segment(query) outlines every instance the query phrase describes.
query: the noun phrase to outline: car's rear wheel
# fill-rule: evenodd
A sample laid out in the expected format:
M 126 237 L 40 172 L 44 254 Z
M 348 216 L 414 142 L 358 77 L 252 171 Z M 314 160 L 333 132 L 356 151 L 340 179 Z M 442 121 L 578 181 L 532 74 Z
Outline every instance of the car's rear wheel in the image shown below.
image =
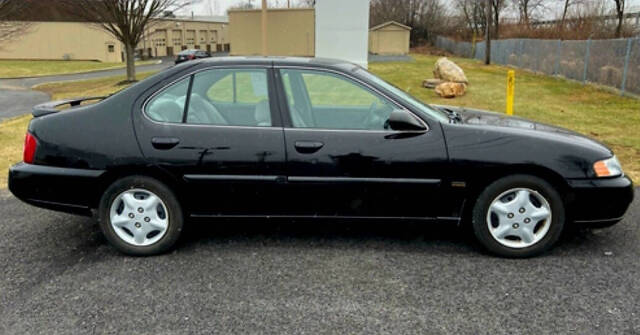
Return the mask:
M 479 196 L 473 209 L 472 218 L 472 223 L 475 236 L 484 247 L 491 252 L 504 257 L 528 257 L 537 255 L 549 249 L 559 238 L 564 227 L 565 219 L 564 205 L 560 196 L 551 184 L 540 178 L 528 175 L 513 175 L 498 180 L 489 185 Z
M 166 185 L 152 178 L 141 176 L 131 176 L 119 180 L 112 184 L 105 192 L 100 202 L 99 213 L 99 221 L 101 229 L 108 241 L 120 251 L 130 255 L 142 256 L 158 254 L 166 251 L 174 245 L 182 231 L 183 217 L 179 202 L 173 193 Z

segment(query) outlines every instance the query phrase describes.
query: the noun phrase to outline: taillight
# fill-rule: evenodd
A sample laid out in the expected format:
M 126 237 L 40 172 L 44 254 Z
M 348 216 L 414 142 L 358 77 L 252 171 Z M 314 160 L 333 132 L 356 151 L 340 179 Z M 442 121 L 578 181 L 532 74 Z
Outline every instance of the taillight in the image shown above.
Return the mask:
M 33 163 L 34 158 L 37 147 L 37 141 L 35 137 L 28 132 L 27 132 L 25 137 L 25 141 L 23 155 L 23 161 L 30 164 Z
M 191 54 L 192 55 L 188 55 L 188 57 L 191 61 L 192 60 L 195 58 L 195 55 Z

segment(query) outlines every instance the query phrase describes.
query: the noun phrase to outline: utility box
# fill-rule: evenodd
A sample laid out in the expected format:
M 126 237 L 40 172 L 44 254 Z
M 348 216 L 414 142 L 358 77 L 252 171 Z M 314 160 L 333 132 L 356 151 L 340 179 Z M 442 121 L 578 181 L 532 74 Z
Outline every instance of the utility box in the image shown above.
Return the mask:
M 369 3 L 369 0 L 318 0 L 315 6 L 315 56 L 320 57 L 340 59 L 350 61 L 366 68 L 368 64 Z

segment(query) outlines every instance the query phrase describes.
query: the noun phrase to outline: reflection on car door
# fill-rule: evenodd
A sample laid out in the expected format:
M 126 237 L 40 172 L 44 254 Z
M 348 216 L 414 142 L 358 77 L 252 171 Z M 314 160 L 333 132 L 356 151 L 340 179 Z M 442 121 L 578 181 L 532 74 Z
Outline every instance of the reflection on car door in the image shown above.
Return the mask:
M 289 200 L 291 214 L 299 215 L 375 217 L 435 217 L 439 215 L 438 197 L 443 169 L 447 159 L 443 135 L 437 122 L 428 131 L 400 133 L 389 129 L 386 120 L 393 109 L 400 108 L 397 104 L 365 84 L 342 74 L 312 69 L 280 68 L 278 74 L 281 104 L 284 108 L 285 136 L 287 159 L 286 171 L 292 194 Z
M 161 167 L 177 179 L 186 181 L 186 187 L 181 191 L 187 210 L 196 216 L 269 214 L 279 211 L 277 197 L 284 173 L 285 155 L 283 145 L 283 132 L 276 109 L 270 68 L 244 68 L 231 69 L 212 69 L 196 72 L 148 98 L 143 113 L 136 113 L 136 132 L 145 157 L 150 163 Z M 245 80 L 226 85 L 226 81 L 239 77 Z M 243 104 L 239 108 L 234 102 Z

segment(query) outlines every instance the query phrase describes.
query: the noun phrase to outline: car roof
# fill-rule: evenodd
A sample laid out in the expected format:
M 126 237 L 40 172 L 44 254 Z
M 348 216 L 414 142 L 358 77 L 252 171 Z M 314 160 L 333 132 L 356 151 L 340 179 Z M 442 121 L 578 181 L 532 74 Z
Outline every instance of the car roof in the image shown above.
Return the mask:
M 214 57 L 198 60 L 198 62 L 208 65 L 259 65 L 288 66 L 313 67 L 335 69 L 343 71 L 350 71 L 361 68 L 357 65 L 344 60 L 325 58 L 299 57 L 269 56 L 227 56 L 225 57 Z

